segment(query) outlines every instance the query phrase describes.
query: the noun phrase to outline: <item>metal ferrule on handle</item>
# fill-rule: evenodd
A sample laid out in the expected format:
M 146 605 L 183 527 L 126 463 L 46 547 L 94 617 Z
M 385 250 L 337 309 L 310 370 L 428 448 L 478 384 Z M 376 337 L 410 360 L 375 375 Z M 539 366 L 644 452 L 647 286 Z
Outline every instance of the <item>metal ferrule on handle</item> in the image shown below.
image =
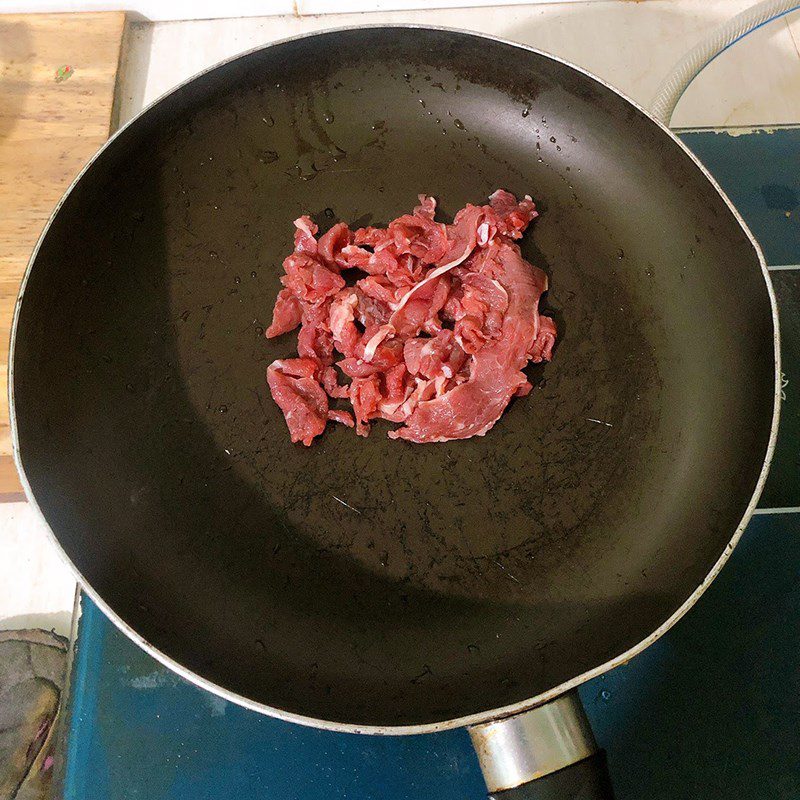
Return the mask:
M 577 693 L 573 690 L 551 702 L 518 715 L 470 727 L 469 731 L 489 792 L 496 792 L 511 789 L 560 770 L 589 757 L 597 751 L 597 745 L 587 717 Z

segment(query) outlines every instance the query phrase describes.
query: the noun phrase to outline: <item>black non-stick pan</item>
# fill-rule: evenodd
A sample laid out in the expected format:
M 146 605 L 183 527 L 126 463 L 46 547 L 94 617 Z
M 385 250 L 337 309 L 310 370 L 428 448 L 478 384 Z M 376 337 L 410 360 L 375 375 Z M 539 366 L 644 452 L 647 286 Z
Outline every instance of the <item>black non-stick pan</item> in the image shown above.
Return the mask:
M 664 127 L 608 86 L 551 56 L 497 39 L 439 29 L 398 27 L 332 31 L 278 43 L 217 66 L 161 99 L 113 137 L 65 196 L 39 244 L 19 299 L 11 361 L 11 396 L 16 454 L 25 485 L 89 593 L 128 635 L 179 674 L 237 703 L 293 721 L 348 731 L 399 734 L 471 725 L 491 790 L 506 789 L 548 772 L 519 792 L 531 797 L 556 780 L 568 794 L 598 766 L 592 743 L 569 689 L 633 656 L 662 634 L 691 606 L 721 567 L 755 506 L 776 432 L 777 325 L 772 293 L 759 249 L 729 202 L 695 159 Z M 534 196 L 542 215 L 522 241 L 523 254 L 551 277 L 545 308 L 558 321 L 559 337 L 552 363 L 530 368 L 534 392 L 515 401 L 486 437 L 419 446 L 390 440 L 383 422 L 364 440 L 340 425 L 309 447 L 293 445 L 264 379 L 268 363 L 295 350 L 294 337 L 265 340 L 284 255 L 291 251 L 292 219 L 309 212 L 323 230 L 336 222 L 383 224 L 412 207 L 421 191 L 438 197 L 443 219 L 499 187 Z M 544 727 L 562 726 L 549 743 Z

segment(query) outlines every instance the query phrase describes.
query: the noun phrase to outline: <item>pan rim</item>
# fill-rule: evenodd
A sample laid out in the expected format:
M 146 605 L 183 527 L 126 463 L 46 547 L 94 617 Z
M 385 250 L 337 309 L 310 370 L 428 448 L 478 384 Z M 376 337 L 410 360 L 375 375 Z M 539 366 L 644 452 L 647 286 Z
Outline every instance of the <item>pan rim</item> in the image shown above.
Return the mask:
M 13 457 L 26 498 L 43 524 L 48 537 L 72 572 L 81 588 L 120 631 L 160 663 L 190 683 L 235 704 L 284 721 L 337 732 L 379 735 L 412 735 L 438 732 L 487 722 L 521 713 L 542 705 L 632 659 L 664 635 L 692 608 L 725 565 L 754 513 L 765 483 L 775 448 L 779 424 L 781 397 L 781 362 L 779 328 L 776 297 L 763 253 L 757 241 L 732 202 L 700 160 L 668 127 L 626 94 L 589 71 L 565 59 L 534 47 L 493 35 L 445 26 L 404 23 L 374 24 L 329 28 L 288 37 L 248 49 L 198 72 L 159 96 L 116 130 L 83 167 L 62 195 L 45 224 L 28 261 L 15 304 L 10 338 L 8 362 L 8 398 Z M 740 522 L 724 550 L 703 580 L 678 608 L 652 633 L 625 651 L 599 665 L 530 698 L 500 707 L 441 721 L 402 725 L 370 725 L 318 719 L 264 704 L 238 694 L 203 677 L 182 665 L 150 643 L 113 611 L 70 560 L 39 506 L 26 474 L 20 449 L 14 393 L 14 358 L 20 311 L 28 280 L 42 244 L 66 200 L 83 177 L 117 138 L 160 103 L 195 80 L 223 66 L 261 51 L 288 43 L 345 32 L 388 29 L 422 30 L 457 34 L 518 48 L 568 67 L 611 91 L 654 123 L 686 154 L 721 198 L 748 239 L 758 259 L 768 294 L 772 316 L 775 377 L 772 420 L 769 439 L 758 481 Z

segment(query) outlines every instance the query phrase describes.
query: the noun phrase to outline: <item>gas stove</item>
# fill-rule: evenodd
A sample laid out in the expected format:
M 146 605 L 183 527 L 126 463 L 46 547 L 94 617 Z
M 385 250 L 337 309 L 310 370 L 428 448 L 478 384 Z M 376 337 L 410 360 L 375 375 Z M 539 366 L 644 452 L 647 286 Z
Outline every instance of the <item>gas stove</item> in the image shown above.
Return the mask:
M 696 607 L 669 633 L 628 664 L 584 685 L 580 691 L 599 743 L 606 750 L 618 800 L 735 797 L 739 800 L 780 800 L 800 797 L 800 624 L 800 410 L 800 127 L 765 132 L 695 131 L 680 134 L 731 197 L 763 247 L 778 297 L 786 388 L 778 446 L 761 505 L 727 566 Z M 60 777 L 65 800 L 111 800 L 118 797 L 151 800 L 207 800 L 266 797 L 272 800 L 481 800 L 486 792 L 466 730 L 407 737 L 358 736 L 304 728 L 240 708 L 183 681 L 127 640 L 85 596 L 74 644 Z

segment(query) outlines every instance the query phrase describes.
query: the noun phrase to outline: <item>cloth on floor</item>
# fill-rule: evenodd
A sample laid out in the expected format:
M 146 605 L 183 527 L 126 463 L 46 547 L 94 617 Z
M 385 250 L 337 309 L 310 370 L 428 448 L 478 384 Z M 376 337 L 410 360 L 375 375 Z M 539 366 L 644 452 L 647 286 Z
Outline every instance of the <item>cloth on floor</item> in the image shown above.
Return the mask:
M 0 800 L 45 800 L 49 798 L 53 771 L 55 731 L 61 705 L 66 669 L 67 641 L 54 633 L 40 630 L 0 631 Z

